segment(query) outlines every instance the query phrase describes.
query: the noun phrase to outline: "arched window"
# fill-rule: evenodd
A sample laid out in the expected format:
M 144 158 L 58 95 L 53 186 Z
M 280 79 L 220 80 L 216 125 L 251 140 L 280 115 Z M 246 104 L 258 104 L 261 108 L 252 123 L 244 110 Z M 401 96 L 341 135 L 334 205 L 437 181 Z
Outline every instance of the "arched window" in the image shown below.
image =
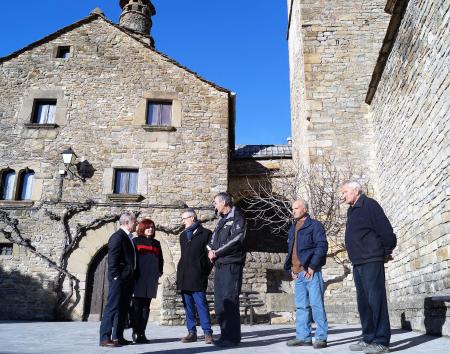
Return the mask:
M 20 172 L 19 183 L 18 200 L 30 200 L 31 198 L 32 190 L 34 179 L 34 175 L 35 175 L 34 171 L 27 169 L 24 170 Z
M 1 174 L 0 199 L 3 200 L 10 200 L 14 199 L 14 188 L 15 178 L 16 174 L 14 170 L 8 169 L 7 170 L 3 170 Z

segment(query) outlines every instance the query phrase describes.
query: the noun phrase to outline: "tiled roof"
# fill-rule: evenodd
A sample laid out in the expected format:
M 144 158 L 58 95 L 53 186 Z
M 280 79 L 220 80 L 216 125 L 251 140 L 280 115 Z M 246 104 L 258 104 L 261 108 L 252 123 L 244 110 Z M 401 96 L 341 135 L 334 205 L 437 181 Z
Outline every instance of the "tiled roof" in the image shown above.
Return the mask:
M 243 145 L 237 144 L 234 152 L 232 156 L 235 159 L 251 159 L 249 158 L 258 159 L 273 159 L 288 158 L 292 158 L 292 147 L 289 145 Z

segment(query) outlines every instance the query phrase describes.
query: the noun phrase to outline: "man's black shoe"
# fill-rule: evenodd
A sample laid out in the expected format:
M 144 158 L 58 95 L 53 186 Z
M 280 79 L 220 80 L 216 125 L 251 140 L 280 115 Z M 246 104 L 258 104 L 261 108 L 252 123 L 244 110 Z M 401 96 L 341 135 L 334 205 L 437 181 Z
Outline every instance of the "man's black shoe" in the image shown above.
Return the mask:
M 147 339 L 145 335 L 140 335 L 142 336 L 138 336 L 134 342 L 136 344 L 147 344 L 151 342 L 149 341 L 151 340 Z
M 239 345 L 239 342 L 235 342 L 224 339 L 217 339 L 219 340 L 214 340 L 213 343 L 216 346 L 226 348 L 235 347 Z
M 114 343 L 117 343 L 121 345 L 122 346 L 129 345 L 133 343 L 134 342 L 121 338 L 123 339 L 113 340 Z

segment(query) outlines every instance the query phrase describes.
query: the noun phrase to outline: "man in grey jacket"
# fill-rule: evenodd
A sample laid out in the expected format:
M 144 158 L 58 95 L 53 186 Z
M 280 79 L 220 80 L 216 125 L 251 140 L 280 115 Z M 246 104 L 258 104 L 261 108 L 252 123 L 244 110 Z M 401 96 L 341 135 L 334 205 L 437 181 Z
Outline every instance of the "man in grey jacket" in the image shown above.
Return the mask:
M 215 311 L 221 330 L 221 338 L 213 343 L 221 347 L 230 347 L 237 346 L 241 340 L 241 336 L 239 302 L 239 295 L 241 291 L 242 281 L 242 273 L 246 255 L 244 247 L 244 243 L 246 231 L 246 221 L 241 211 L 233 206 L 231 197 L 228 193 L 222 192 L 215 196 L 214 201 L 215 208 L 220 216 L 218 223 L 213 233 L 208 247 L 209 249 L 208 257 L 215 264 L 214 287 Z

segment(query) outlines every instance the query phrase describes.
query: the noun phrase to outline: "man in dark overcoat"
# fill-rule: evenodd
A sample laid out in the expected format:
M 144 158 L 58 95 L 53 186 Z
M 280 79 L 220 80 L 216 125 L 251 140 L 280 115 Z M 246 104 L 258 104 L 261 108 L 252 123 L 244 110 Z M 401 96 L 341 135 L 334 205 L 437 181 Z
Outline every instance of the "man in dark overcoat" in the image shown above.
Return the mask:
M 109 290 L 107 302 L 103 312 L 100 328 L 100 346 L 107 347 L 117 347 L 130 343 L 130 341 L 125 340 L 123 336 L 125 321 L 132 295 L 134 278 L 134 271 L 136 267 L 136 258 L 132 236 L 132 232 L 134 232 L 136 227 L 136 217 L 131 213 L 126 212 L 122 214 L 119 221 L 120 225 L 119 230 L 112 234 L 108 242 L 108 268 Z
M 186 324 L 189 334 L 180 340 L 184 343 L 194 342 L 197 340 L 196 321 L 196 312 L 198 313 L 206 344 L 212 344 L 212 337 L 211 320 L 206 295 L 206 291 L 208 283 L 208 277 L 212 268 L 212 264 L 209 260 L 207 246 L 210 240 L 212 232 L 201 225 L 197 218 L 196 212 L 191 208 L 182 213 L 182 219 L 185 229 L 181 234 L 179 239 L 181 251 L 181 257 L 177 267 L 177 288 L 181 291 L 186 317 Z
M 388 353 L 391 334 L 385 283 L 385 273 L 384 264 L 392 259 L 391 255 L 397 243 L 393 229 L 381 206 L 373 199 L 363 194 L 361 184 L 356 181 L 346 181 L 341 188 L 342 198 L 349 206 L 347 213 L 347 222 L 345 236 L 345 242 L 348 254 L 353 266 L 353 274 L 357 296 L 357 303 L 362 329 L 362 339 L 356 343 L 350 345 L 351 351 L 362 351 L 368 354 Z

